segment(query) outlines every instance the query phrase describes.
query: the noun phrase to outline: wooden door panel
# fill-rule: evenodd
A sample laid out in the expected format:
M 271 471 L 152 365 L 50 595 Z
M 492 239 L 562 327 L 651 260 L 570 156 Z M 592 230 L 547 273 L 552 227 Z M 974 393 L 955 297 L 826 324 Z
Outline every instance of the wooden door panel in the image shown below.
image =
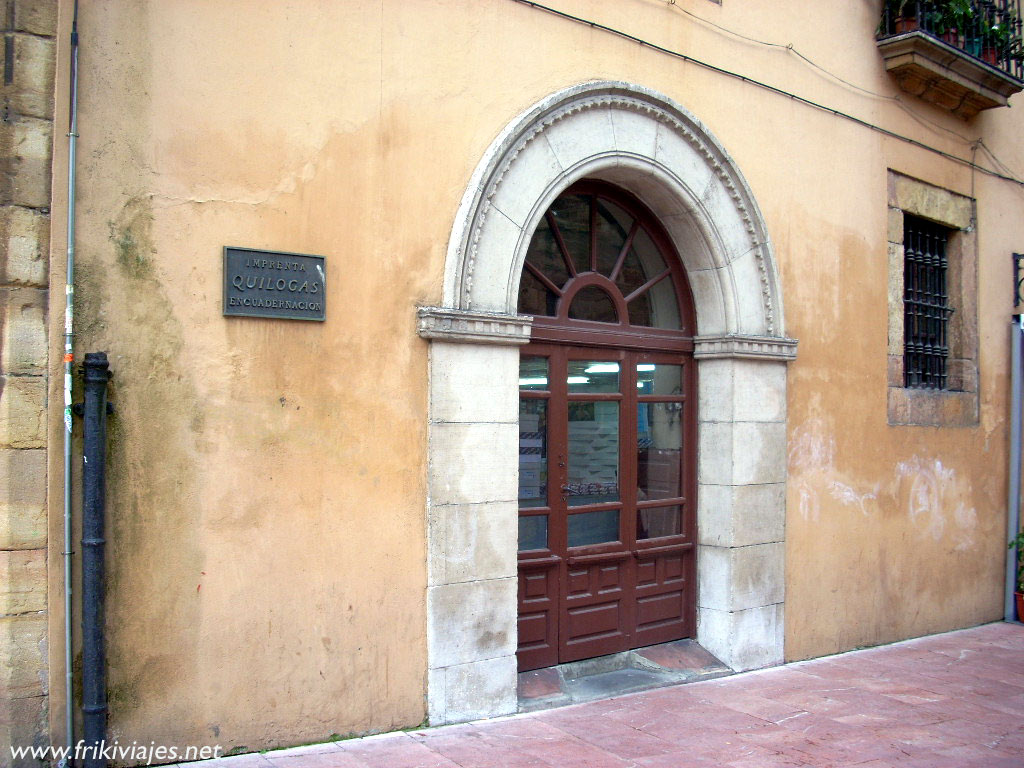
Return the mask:
M 636 568 L 636 580 L 638 589 L 645 586 L 658 585 L 657 570 L 657 561 L 653 558 L 647 558 L 638 561 Z
M 638 581 L 636 592 L 636 625 L 634 646 L 644 646 L 672 640 L 691 635 L 694 630 L 692 615 L 694 588 L 688 573 L 692 567 L 693 549 L 674 552 L 640 558 L 637 569 L 645 577 Z
M 560 660 L 564 662 L 625 650 L 629 644 L 632 607 L 629 586 L 631 561 L 618 554 L 611 554 L 616 560 L 612 562 L 595 562 L 568 566 L 567 583 L 575 587 L 564 596 L 564 609 L 561 616 L 562 624 L 559 628 L 561 644 Z
M 683 602 L 683 590 L 674 590 L 644 597 L 640 596 L 637 601 L 637 622 L 638 632 L 656 625 L 661 625 L 668 621 L 678 621 L 682 619 Z
M 521 564 L 519 571 L 518 646 L 517 655 L 520 671 L 550 666 L 558 663 L 558 632 L 559 592 L 558 581 L 559 565 L 531 566 Z
M 623 627 L 620 592 L 617 599 L 613 599 L 597 604 L 592 604 L 576 607 L 569 603 L 567 607 L 568 625 L 567 624 L 568 636 L 567 643 L 575 644 L 599 637 L 605 637 L 612 634 L 623 634 Z
M 569 606 L 563 615 L 565 625 L 562 632 L 568 637 L 562 642 L 559 656 L 559 662 L 574 661 L 614 653 L 625 650 L 629 647 L 629 635 L 624 631 L 623 608 L 623 600 L 617 600 L 598 605 L 591 605 L 575 609 Z
M 617 565 L 597 566 L 597 592 L 601 595 L 620 590 L 622 582 L 621 566 Z

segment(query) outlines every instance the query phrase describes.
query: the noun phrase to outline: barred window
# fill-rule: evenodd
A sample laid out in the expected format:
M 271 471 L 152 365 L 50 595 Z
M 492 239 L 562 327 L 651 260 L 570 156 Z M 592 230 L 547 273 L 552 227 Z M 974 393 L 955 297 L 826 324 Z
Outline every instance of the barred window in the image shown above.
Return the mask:
M 952 309 L 949 304 L 947 288 L 947 246 L 951 229 L 905 213 L 904 218 L 904 370 L 905 386 L 909 388 L 947 389 L 948 322 Z

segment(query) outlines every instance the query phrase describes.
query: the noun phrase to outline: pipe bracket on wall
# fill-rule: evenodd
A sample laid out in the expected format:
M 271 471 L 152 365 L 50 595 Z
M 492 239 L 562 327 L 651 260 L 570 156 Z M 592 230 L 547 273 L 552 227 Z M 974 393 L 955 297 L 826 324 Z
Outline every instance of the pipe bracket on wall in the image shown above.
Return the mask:
M 1024 300 L 1024 295 L 1022 295 L 1022 284 L 1024 284 L 1024 254 L 1013 253 L 1014 273 L 1014 308 L 1018 308 Z

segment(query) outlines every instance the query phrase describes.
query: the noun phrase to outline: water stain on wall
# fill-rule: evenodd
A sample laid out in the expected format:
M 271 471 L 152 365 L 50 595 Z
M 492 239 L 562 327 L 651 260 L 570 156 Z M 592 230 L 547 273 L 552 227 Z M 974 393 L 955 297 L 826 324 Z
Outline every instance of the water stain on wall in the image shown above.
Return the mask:
M 204 419 L 190 371 L 183 358 L 184 332 L 154 264 L 153 216 L 148 196 L 130 197 L 108 223 L 107 247 L 84 251 L 77 277 L 80 298 L 76 319 L 78 350 L 107 350 L 111 365 L 110 397 L 117 409 L 108 422 L 108 477 L 107 484 L 108 558 L 107 606 L 111 736 L 150 732 L 139 724 L 153 719 L 146 709 L 156 707 L 168 730 L 152 736 L 174 740 L 179 727 L 187 731 L 192 717 L 179 670 L 201 617 L 201 596 L 196 594 L 191 574 L 202 570 L 205 556 L 195 540 L 196 528 L 186 512 L 196 508 L 192 472 L 196 424 Z M 192 415 L 184 421 L 159 418 L 175 409 Z M 179 499 L 172 512 L 167 506 L 168 499 Z M 164 631 L 173 616 L 174 634 Z M 145 692 L 165 691 L 159 698 Z M 153 568 L 154 563 L 164 564 L 165 570 Z

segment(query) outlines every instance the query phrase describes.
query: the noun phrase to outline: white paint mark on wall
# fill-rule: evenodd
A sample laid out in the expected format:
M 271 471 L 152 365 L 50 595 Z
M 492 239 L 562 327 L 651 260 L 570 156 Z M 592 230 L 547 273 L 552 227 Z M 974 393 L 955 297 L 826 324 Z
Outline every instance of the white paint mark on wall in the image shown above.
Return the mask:
M 878 496 L 878 485 L 876 484 L 871 492 L 860 493 L 850 486 L 836 480 L 833 480 L 830 490 L 831 496 L 845 505 L 853 505 L 858 507 L 864 516 L 869 516 L 869 511 L 866 505 L 868 502 L 876 500 Z
M 809 420 L 795 435 L 789 447 L 789 459 L 791 470 L 831 469 L 834 463 L 835 441 L 828 429 L 821 419 L 814 418 Z
M 962 551 L 974 548 L 978 521 L 976 510 L 969 503 L 972 490 L 969 480 L 959 477 L 954 469 L 944 465 L 940 459 L 915 456 L 894 466 L 892 474 L 869 486 L 850 478 L 835 466 L 836 444 L 830 428 L 822 418 L 810 418 L 794 435 L 789 448 L 790 482 L 797 496 L 799 514 L 806 521 L 819 522 L 823 511 L 828 509 L 830 499 L 845 507 L 854 507 L 866 518 L 882 515 L 882 510 L 902 509 L 921 537 L 938 541 L 947 536 L 955 537 L 954 551 Z

